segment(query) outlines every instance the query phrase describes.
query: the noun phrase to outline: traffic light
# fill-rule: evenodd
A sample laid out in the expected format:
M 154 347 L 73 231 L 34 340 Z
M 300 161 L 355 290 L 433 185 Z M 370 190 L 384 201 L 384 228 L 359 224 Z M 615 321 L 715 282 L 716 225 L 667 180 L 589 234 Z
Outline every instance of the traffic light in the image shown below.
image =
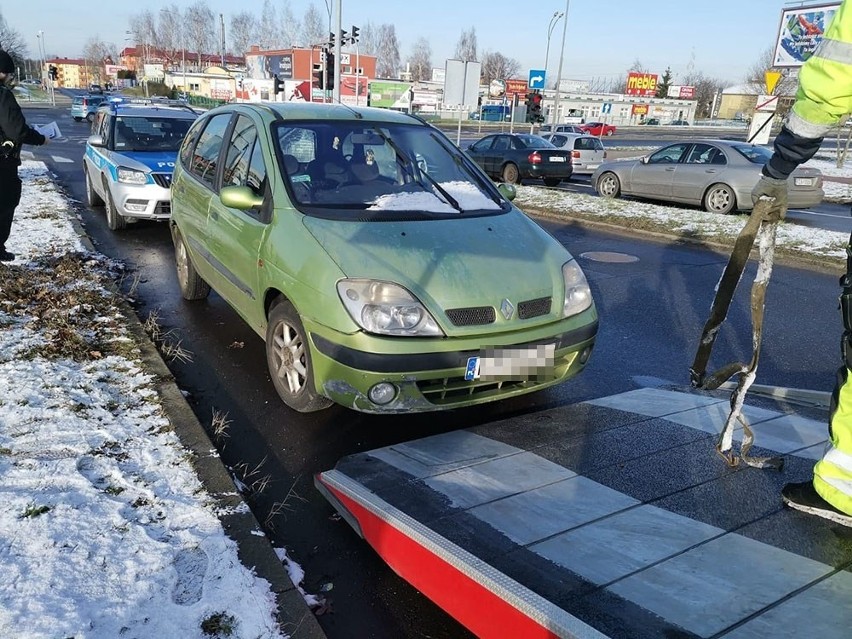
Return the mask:
M 329 48 L 333 48 L 335 45 L 335 35 L 333 32 L 329 32 L 329 39 L 328 44 Z
M 359 27 L 353 25 L 351 28 L 351 42 L 354 43 L 358 42 L 358 40 L 360 29 Z
M 345 30 L 341 30 L 340 33 L 340 40 L 341 46 L 343 46 L 350 43 L 348 32 Z
M 284 83 L 279 78 L 276 73 L 273 77 L 273 95 L 276 96 L 284 91 Z
M 536 92 L 527 94 L 527 122 L 532 123 L 539 123 L 545 121 L 542 112 L 542 108 L 543 94 Z
M 325 89 L 334 89 L 335 65 L 335 59 L 334 54 L 329 51 L 326 54 L 326 64 L 325 85 Z
M 532 123 L 536 121 L 533 119 L 533 101 L 535 94 L 531 92 L 526 94 L 525 98 L 526 116 L 526 123 Z

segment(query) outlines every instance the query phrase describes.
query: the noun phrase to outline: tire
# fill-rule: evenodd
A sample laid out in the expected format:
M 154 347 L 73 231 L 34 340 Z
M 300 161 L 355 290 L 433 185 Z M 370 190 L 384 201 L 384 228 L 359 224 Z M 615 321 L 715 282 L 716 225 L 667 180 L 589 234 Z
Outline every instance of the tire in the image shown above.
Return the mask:
M 595 186 L 597 193 L 601 196 L 607 198 L 617 198 L 621 193 L 621 187 L 619 178 L 615 173 L 609 172 L 605 172 L 599 177 Z
M 724 214 L 728 214 L 735 210 L 736 206 L 736 195 L 732 188 L 726 184 L 720 183 L 710 186 L 704 196 L 703 205 L 705 210 L 712 213 Z
M 562 181 L 562 179 L 560 178 L 544 178 L 544 184 L 549 187 L 555 187 L 559 185 Z
M 504 182 L 511 184 L 516 184 L 520 183 L 520 174 L 518 168 L 515 164 L 510 162 L 506 164 L 503 168 L 502 173 L 502 178 Z
M 88 171 L 84 169 L 86 181 L 86 197 L 87 205 L 91 208 L 97 208 L 104 205 L 104 201 L 94 188 L 91 178 Z
M 315 412 L 329 407 L 333 402 L 317 393 L 314 384 L 310 351 L 305 330 L 297 312 L 290 302 L 280 299 L 270 310 L 266 333 L 266 350 L 268 367 L 275 388 L 284 403 L 291 408 L 302 413 Z
M 92 123 L 94 120 L 94 113 L 88 113 L 85 118 L 87 122 Z
M 614 131 L 610 130 L 609 129 L 606 133 L 606 136 L 609 137 L 613 135 Z
M 209 295 L 210 285 L 200 277 L 195 269 L 184 240 L 178 228 L 175 225 L 172 229 L 172 237 L 175 250 L 175 261 L 177 277 L 182 296 L 186 300 L 192 301 L 204 299 Z
M 81 122 L 83 118 L 74 116 L 74 120 L 77 122 Z
M 105 201 L 105 211 L 108 228 L 113 231 L 117 231 L 126 228 L 127 224 L 127 219 L 118 212 L 107 183 L 104 181 Z

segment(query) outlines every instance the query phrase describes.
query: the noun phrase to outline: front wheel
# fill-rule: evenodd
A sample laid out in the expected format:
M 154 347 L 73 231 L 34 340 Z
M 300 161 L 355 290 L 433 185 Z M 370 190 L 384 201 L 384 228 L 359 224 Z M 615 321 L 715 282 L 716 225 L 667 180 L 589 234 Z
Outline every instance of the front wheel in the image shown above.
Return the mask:
M 175 259 L 177 278 L 183 298 L 190 301 L 204 299 L 210 294 L 210 285 L 199 276 L 193 265 L 185 242 L 178 228 L 175 225 L 172 229 L 172 236 L 175 249 Z
M 614 132 L 613 130 L 609 130 L 606 132 L 606 136 L 612 136 Z
M 94 113 L 88 113 L 85 119 L 88 121 L 86 122 L 92 123 L 94 120 Z
M 104 189 L 105 195 L 104 199 L 105 203 L 105 211 L 108 228 L 113 231 L 117 231 L 126 228 L 127 224 L 127 219 L 118 212 L 108 185 L 104 181 Z
M 94 187 L 88 170 L 85 171 L 86 183 L 86 193 L 87 205 L 91 208 L 101 207 L 105 202 L 96 191 Z
M 330 400 L 318 394 L 314 385 L 311 357 L 306 332 L 295 308 L 289 301 L 281 300 L 271 308 L 266 333 L 266 350 L 268 367 L 275 388 L 281 398 L 290 408 L 302 413 L 315 412 L 326 408 L 333 404 Z
M 705 210 L 712 213 L 727 214 L 733 211 L 736 205 L 736 197 L 732 188 L 725 184 L 713 184 L 707 191 L 704 200 L 704 206 Z
M 502 174 L 503 181 L 510 184 L 516 184 L 520 182 L 519 178 L 520 176 L 518 168 L 515 164 L 511 163 L 507 163 L 503 169 Z
M 599 195 L 606 198 L 617 198 L 620 194 L 621 190 L 619 178 L 613 172 L 606 172 L 601 175 L 596 184 L 596 190 Z

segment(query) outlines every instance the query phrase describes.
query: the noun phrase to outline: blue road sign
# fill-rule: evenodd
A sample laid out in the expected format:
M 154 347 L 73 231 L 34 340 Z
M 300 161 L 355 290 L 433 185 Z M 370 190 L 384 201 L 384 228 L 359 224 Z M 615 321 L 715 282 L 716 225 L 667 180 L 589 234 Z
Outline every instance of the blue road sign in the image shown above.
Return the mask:
M 610 114 L 612 110 L 612 103 L 603 103 L 601 111 L 602 114 Z
M 545 76 L 546 78 L 545 70 L 530 70 L 529 75 L 528 86 L 530 90 L 537 89 L 545 89 Z

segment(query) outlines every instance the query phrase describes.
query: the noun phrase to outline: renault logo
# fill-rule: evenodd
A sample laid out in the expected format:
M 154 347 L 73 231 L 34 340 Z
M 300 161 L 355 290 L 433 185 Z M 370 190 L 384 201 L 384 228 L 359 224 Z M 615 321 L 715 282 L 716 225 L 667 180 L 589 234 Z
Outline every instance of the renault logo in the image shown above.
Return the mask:
M 504 298 L 502 301 L 500 309 L 502 314 L 506 320 L 510 320 L 514 313 L 514 307 L 509 300 Z

